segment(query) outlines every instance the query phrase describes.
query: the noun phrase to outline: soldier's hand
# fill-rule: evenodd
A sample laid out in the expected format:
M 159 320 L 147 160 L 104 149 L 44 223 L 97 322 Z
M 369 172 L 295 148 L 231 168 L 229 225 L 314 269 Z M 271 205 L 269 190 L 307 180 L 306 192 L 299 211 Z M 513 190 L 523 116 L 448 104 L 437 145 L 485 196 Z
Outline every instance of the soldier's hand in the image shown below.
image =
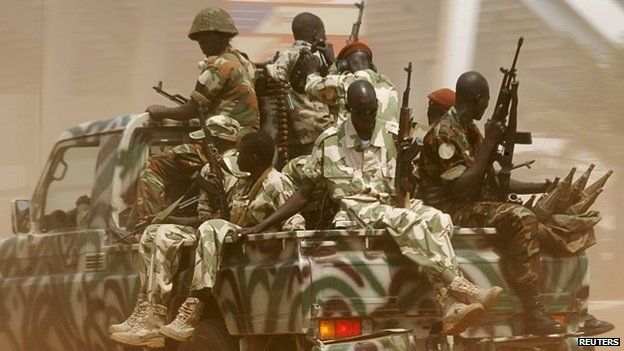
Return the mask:
M 168 107 L 161 105 L 151 105 L 146 108 L 145 112 L 149 113 L 150 118 L 153 120 L 159 121 L 160 120 L 166 116 L 168 109 Z
M 496 122 L 488 120 L 485 125 L 485 140 L 496 145 L 500 144 L 503 140 L 505 136 L 506 129 L 505 125 L 501 122 Z
M 333 46 L 331 43 L 323 40 L 320 40 L 315 43 L 315 47 L 324 57 L 327 62 L 328 65 L 332 65 L 335 60 L 335 56 Z
M 234 237 L 236 241 L 244 241 L 246 240 L 248 235 L 255 234 L 259 232 L 255 227 L 250 227 L 248 228 L 243 228 L 236 232 Z

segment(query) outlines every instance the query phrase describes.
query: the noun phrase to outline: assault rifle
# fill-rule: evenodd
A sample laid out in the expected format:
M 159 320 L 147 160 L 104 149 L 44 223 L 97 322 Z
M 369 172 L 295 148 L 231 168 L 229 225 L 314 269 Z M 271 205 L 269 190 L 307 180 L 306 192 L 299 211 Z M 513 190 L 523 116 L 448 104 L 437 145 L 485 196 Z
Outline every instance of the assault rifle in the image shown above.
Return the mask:
M 159 81 L 157 86 L 151 87 L 159 94 L 164 96 L 170 100 L 177 103 L 177 104 L 182 105 L 186 104 L 189 100 L 189 99 L 179 94 L 171 94 L 162 89 L 163 83 L 162 81 Z
M 491 162 L 497 161 L 501 168 L 497 176 L 498 184 L 497 189 L 496 200 L 504 202 L 508 200 L 511 171 L 516 168 L 513 164 L 513 155 L 516 144 L 532 144 L 531 132 L 517 132 L 517 123 L 518 89 L 519 82 L 516 79 L 516 65 L 520 50 L 524 40 L 520 36 L 511 67 L 507 69 L 501 67 L 500 70 L 503 74 L 503 78 L 496 103 L 494 113 L 491 119 L 494 122 L 499 122 L 506 123 L 506 130 L 501 149 L 497 151 L 493 157 Z M 525 162 L 521 166 L 530 166 L 531 162 Z
M 407 82 L 406 87 L 403 93 L 402 103 L 399 120 L 399 129 L 397 141 L 398 146 L 395 176 L 395 189 L 396 193 L 395 198 L 395 203 L 397 207 L 407 208 L 409 203 L 410 197 L 409 191 L 407 187 L 406 177 L 409 170 L 409 163 L 411 160 L 406 157 L 408 148 L 403 146 L 410 139 L 411 129 L 412 110 L 409 106 L 409 98 L 412 69 L 412 63 L 410 62 L 404 70 L 407 72 Z
M 206 179 L 199 174 L 195 178 L 196 183 L 203 189 L 210 194 L 214 207 L 218 209 L 217 217 L 228 221 L 230 213 L 226 194 L 224 186 L 224 170 L 229 171 L 217 150 L 212 135 L 206 126 L 206 122 L 210 101 L 203 95 L 198 92 L 194 91 L 191 96 L 198 104 L 199 117 L 200 123 L 205 135 L 204 142 L 205 153 L 207 157 L 210 169 L 210 173 Z
M 358 9 L 358 16 L 357 21 L 353 23 L 351 33 L 349 37 L 346 41 L 347 46 L 348 45 L 359 40 L 359 33 L 362 22 L 363 13 L 364 9 L 364 0 L 362 0 L 362 1 L 358 3 L 354 3 L 354 4 Z

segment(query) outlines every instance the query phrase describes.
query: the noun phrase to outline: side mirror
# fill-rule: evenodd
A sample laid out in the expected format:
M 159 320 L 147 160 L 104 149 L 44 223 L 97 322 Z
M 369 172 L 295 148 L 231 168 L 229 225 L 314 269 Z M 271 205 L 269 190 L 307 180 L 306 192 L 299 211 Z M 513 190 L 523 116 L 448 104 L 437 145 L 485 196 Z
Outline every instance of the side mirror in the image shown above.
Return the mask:
M 12 229 L 14 234 L 24 234 L 30 232 L 30 200 L 24 199 L 16 199 L 11 201 L 12 215 Z

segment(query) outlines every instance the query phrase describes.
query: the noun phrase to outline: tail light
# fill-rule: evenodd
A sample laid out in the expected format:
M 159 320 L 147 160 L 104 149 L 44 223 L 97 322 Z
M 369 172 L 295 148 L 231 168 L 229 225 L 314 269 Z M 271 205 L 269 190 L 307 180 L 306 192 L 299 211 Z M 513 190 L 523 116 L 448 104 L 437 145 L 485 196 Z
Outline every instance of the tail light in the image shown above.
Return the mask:
M 321 319 L 319 322 L 319 336 L 321 340 L 331 340 L 352 337 L 362 335 L 362 320 L 358 319 Z

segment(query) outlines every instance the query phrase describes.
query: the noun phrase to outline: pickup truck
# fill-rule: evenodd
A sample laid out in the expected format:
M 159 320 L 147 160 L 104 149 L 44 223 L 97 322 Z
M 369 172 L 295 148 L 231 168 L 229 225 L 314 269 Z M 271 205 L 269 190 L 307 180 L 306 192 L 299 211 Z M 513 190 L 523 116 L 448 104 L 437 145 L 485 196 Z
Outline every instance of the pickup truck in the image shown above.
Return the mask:
M 283 350 L 318 351 L 375 350 L 502 350 L 534 348 L 548 350 L 575 350 L 579 327 L 587 312 L 589 285 L 588 261 L 584 253 L 563 257 L 543 253 L 541 286 L 548 312 L 567 327 L 566 334 L 545 336 L 525 335 L 520 302 L 502 276 L 496 249 L 498 237 L 493 228 L 457 228 L 452 239 L 462 271 L 471 280 L 483 286 L 497 284 L 506 290 L 477 326 L 453 337 L 440 335 L 440 313 L 431 287 L 417 266 L 402 256 L 397 246 L 384 230 L 316 230 L 255 234 L 244 242 L 227 241 L 213 295 L 193 341 L 181 344 L 167 343 L 166 348 L 182 350 Z M 132 205 L 137 177 L 148 155 L 180 143 L 193 142 L 187 134 L 199 127 L 196 122 L 150 121 L 147 114 L 125 116 L 82 124 L 63 132 L 54 146 L 32 197 L 12 201 L 13 236 L 0 240 L 0 350 L 113 350 L 123 348 L 108 339 L 107 326 L 125 319 L 133 308 L 139 288 L 138 266 L 138 244 L 127 238 L 124 229 L 128 212 Z M 190 264 L 183 266 L 174 285 L 171 314 L 181 302 L 188 287 Z M 194 242 L 189 241 L 182 253 L 182 262 L 192 261 Z

